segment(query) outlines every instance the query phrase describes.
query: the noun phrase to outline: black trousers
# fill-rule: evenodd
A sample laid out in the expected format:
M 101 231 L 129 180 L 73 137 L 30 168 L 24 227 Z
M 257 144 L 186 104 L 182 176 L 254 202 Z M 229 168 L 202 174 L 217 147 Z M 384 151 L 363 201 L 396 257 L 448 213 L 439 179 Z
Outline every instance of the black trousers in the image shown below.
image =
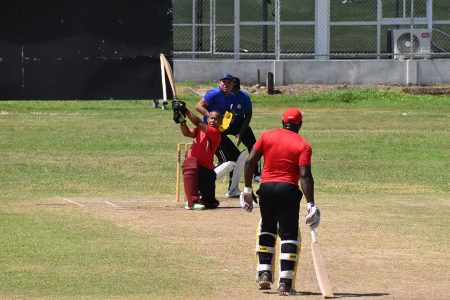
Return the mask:
M 236 161 L 240 154 L 241 153 L 237 147 L 234 143 L 227 135 L 235 135 L 239 133 L 242 123 L 231 127 L 221 133 L 221 141 L 217 149 L 215 154 L 220 164 L 226 161 Z M 241 141 L 248 150 L 248 153 L 250 153 L 253 147 L 256 142 L 255 136 L 250 126 L 247 129 L 241 137 Z M 259 161 L 256 167 L 254 175 L 259 177 L 261 174 L 261 169 Z
M 262 183 L 258 191 L 261 217 L 261 231 L 277 234 L 277 225 L 279 226 L 278 233 L 282 241 L 285 240 L 297 240 L 298 236 L 300 205 L 300 201 L 303 195 L 299 188 L 297 186 L 283 182 L 269 182 L 267 183 Z
M 283 182 L 261 183 L 260 188 L 257 192 L 260 196 L 259 201 L 261 220 L 258 230 L 258 237 L 257 241 L 258 247 L 257 253 L 258 261 L 258 276 L 265 271 L 272 271 L 273 275 L 275 265 L 274 260 L 276 239 L 277 233 L 281 238 L 280 252 L 280 264 L 279 283 L 283 282 L 295 289 L 296 268 L 297 269 L 301 238 L 299 235 L 299 222 L 300 202 L 302 193 L 297 186 Z
M 199 190 L 203 201 L 209 203 L 214 203 L 215 201 L 215 186 L 216 174 L 213 169 L 209 169 L 199 166 L 198 181 Z

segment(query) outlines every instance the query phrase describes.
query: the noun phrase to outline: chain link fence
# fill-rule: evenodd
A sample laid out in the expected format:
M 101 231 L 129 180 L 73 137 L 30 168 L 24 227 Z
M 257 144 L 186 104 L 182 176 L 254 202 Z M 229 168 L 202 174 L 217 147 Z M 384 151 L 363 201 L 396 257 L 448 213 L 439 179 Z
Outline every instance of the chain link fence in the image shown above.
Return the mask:
M 173 0 L 173 40 L 174 58 L 211 59 L 216 58 L 239 59 L 325 59 L 438 58 L 450 58 L 450 1 L 446 0 Z

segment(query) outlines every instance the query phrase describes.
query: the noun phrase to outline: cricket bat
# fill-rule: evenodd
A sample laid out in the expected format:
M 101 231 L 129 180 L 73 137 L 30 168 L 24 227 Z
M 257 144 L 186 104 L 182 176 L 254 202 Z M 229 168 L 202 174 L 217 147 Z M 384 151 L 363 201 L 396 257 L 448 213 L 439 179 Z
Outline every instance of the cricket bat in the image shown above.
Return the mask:
M 177 96 L 175 84 L 173 77 L 173 72 L 169 62 L 166 58 L 162 52 L 160 55 L 160 59 L 163 64 L 164 64 L 165 68 L 165 72 L 167 75 L 171 88 L 173 95 L 173 99 L 177 99 Z
M 318 241 L 316 234 L 315 229 L 311 227 L 311 247 L 314 265 L 317 280 L 322 294 L 324 298 L 330 298 L 334 297 L 330 284 L 322 252 L 321 247 Z

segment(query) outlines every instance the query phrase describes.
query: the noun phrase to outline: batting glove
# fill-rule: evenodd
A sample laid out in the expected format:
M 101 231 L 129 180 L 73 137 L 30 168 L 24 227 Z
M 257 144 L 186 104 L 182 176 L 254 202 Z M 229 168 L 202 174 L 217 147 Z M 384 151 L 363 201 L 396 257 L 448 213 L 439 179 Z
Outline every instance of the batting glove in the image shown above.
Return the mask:
M 173 113 L 173 119 L 175 123 L 180 124 L 185 124 L 186 122 L 185 116 L 183 116 L 179 110 L 174 110 Z
M 307 203 L 307 213 L 305 217 L 305 221 L 306 225 L 308 225 L 312 228 L 314 229 L 318 227 L 320 223 L 320 211 L 318 207 L 313 203 Z
M 258 201 L 256 196 L 253 192 L 252 194 L 252 198 L 254 203 L 258 204 Z
M 183 101 L 177 100 L 173 100 L 172 103 L 172 108 L 175 112 L 176 110 L 180 111 L 183 116 L 186 116 L 187 110 L 186 103 Z
M 252 189 L 250 188 L 244 187 L 244 191 L 240 193 L 240 204 L 242 208 L 248 212 L 251 212 L 253 208 L 253 199 L 252 194 L 253 196 Z

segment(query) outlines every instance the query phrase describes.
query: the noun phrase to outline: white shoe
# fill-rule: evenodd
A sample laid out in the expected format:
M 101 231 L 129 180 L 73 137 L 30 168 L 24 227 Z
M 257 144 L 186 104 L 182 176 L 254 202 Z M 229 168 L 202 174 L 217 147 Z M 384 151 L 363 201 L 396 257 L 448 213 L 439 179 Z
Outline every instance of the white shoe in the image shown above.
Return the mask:
M 258 183 L 262 183 L 262 179 L 261 176 L 255 176 L 253 179 L 253 181 Z
M 186 201 L 185 208 L 187 210 L 205 210 L 205 206 L 201 204 L 197 203 L 195 203 L 192 205 L 190 207 Z
M 241 192 L 242 191 L 238 188 L 235 188 L 235 189 L 231 191 L 229 189 L 225 196 L 227 198 L 238 198 L 240 196 Z

